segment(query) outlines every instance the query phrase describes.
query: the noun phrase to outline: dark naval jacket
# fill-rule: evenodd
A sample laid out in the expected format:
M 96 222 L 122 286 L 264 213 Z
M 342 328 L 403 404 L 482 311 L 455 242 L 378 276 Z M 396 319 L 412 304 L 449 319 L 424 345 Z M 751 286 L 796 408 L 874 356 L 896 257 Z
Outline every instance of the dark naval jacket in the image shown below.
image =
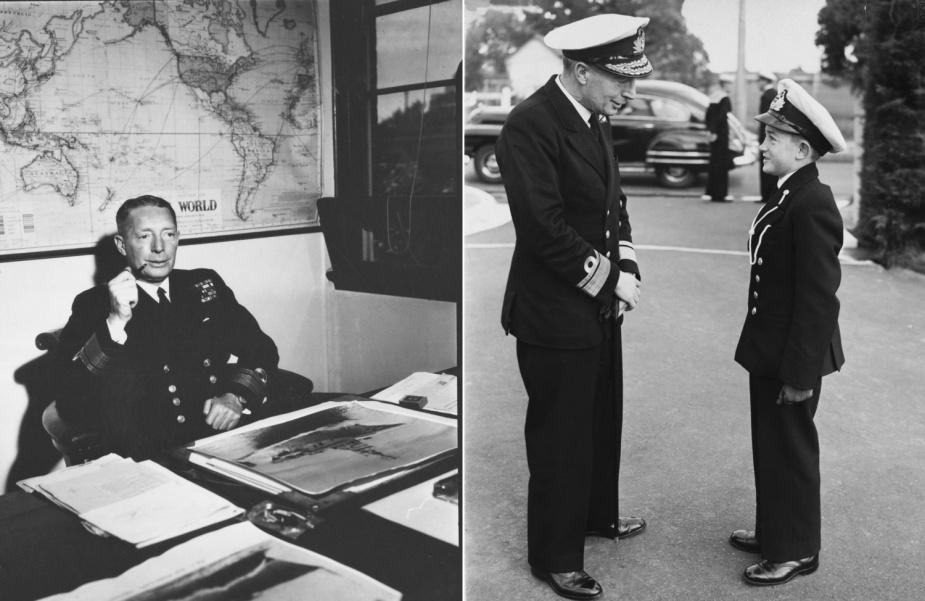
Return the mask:
M 811 389 L 818 378 L 840 369 L 844 360 L 838 323 L 839 303 L 836 293 L 840 283 L 841 271 L 838 255 L 843 242 L 843 223 L 830 188 L 819 181 L 817 168 L 814 162 L 795 172 L 759 211 L 749 232 L 748 248 L 751 267 L 747 314 L 734 359 L 754 376 L 774 377 L 798 389 Z
M 111 307 L 107 285 L 97 286 L 78 295 L 73 303 L 71 317 L 62 332 L 56 355 L 58 377 L 58 409 L 63 418 L 97 424 L 106 444 L 116 451 L 137 458 L 149 455 L 155 451 L 218 433 L 205 423 L 204 401 L 228 392 L 241 396 L 254 416 L 260 416 L 269 381 L 275 376 L 279 359 L 276 346 L 215 271 L 206 269 L 176 270 L 170 273 L 170 304 L 168 316 L 162 316 L 159 304 L 140 288 L 131 319 L 126 325 L 127 340 L 123 346 L 112 341 L 106 322 Z M 232 355 L 238 358 L 236 363 L 227 363 Z
M 611 314 L 616 302 L 615 289 L 620 270 L 638 275 L 625 196 L 622 192 L 609 124 L 598 124 L 603 143 L 576 110 L 552 77 L 539 91 L 517 105 L 511 112 L 496 143 L 496 152 L 516 232 L 516 241 L 502 308 L 502 324 L 506 331 L 525 343 L 553 348 L 568 349 L 588 348 L 600 344 L 604 337 L 604 316 Z

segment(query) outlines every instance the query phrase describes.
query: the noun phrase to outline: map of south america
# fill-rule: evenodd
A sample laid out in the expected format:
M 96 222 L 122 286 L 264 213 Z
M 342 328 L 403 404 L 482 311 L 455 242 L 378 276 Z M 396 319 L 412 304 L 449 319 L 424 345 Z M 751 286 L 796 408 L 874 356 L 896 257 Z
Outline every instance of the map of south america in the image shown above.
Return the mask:
M 320 99 L 316 63 L 316 27 L 313 1 L 241 0 L 235 2 L 154 0 L 89 2 L 0 2 L 0 148 L 0 252 L 91 245 L 114 230 L 114 213 L 123 200 L 146 193 L 162 196 L 174 204 L 184 236 L 317 224 L 315 203 L 320 195 Z

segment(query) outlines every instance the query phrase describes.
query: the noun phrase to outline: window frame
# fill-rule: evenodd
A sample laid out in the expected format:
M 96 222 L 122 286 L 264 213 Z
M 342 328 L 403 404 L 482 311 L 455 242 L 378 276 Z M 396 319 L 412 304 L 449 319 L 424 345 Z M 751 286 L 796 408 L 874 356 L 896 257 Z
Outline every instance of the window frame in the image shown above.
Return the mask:
M 399 0 L 377 5 L 375 0 L 340 1 L 331 3 L 331 40 L 334 116 L 335 197 L 319 202 L 322 224 L 333 266 L 327 275 L 337 289 L 460 302 L 462 289 L 462 47 L 459 52 L 460 65 L 453 78 L 377 88 L 376 55 L 377 18 L 448 2 L 461 4 L 461 0 Z M 413 198 L 415 228 L 439 228 L 439 235 L 453 244 L 451 260 L 446 244 L 431 256 L 415 257 L 414 265 L 390 264 L 376 256 L 374 231 L 387 231 L 390 212 L 404 205 L 411 219 L 412 204 L 406 196 L 391 200 L 373 195 L 373 138 L 378 119 L 378 98 L 387 94 L 446 88 L 453 89 L 456 109 L 455 120 L 454 163 L 459 166 L 451 194 Z M 335 254 L 345 259 L 350 268 L 339 270 L 332 259 Z M 330 214 L 325 227 L 325 211 Z

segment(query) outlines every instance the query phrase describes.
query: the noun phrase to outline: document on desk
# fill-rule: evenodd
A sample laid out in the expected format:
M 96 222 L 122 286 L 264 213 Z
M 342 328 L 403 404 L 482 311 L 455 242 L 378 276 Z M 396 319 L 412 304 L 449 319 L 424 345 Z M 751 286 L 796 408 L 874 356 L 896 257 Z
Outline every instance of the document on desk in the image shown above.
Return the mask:
M 435 485 L 449 475 L 459 474 L 457 469 L 448 474 L 444 474 L 364 506 L 365 510 L 406 527 L 411 528 L 455 546 L 459 547 L 459 518 L 460 512 L 458 502 L 454 503 L 435 494 Z
M 419 396 L 426 397 L 427 401 L 424 409 L 457 416 L 457 376 L 446 374 L 437 374 L 426 372 L 415 372 L 406 378 L 371 397 L 373 399 L 397 404 L 406 396 Z
M 174 474 L 153 461 L 136 462 L 113 455 L 109 455 L 99 460 L 22 482 L 20 486 L 26 490 L 42 494 L 58 505 L 73 512 L 90 526 L 91 531 L 115 536 L 140 548 L 232 518 L 243 513 L 241 509 L 215 494 Z
M 127 600 L 168 601 L 207 599 L 292 600 L 311 599 L 315 601 L 401 601 L 401 593 L 355 570 L 319 554 L 283 541 L 263 532 L 247 521 L 194 538 L 132 568 L 117 577 L 88 583 L 69 593 L 47 597 L 44 601 L 66 601 L 77 599 L 100 601 L 123 601 Z
M 280 416 L 270 418 L 196 442 L 187 447 L 190 462 L 267 491 L 280 487 L 317 497 L 336 491 L 357 492 L 369 484 L 383 482 L 442 457 L 455 453 L 457 445 L 457 425 L 455 419 L 369 401 L 352 400 L 345 402 L 332 401 Z

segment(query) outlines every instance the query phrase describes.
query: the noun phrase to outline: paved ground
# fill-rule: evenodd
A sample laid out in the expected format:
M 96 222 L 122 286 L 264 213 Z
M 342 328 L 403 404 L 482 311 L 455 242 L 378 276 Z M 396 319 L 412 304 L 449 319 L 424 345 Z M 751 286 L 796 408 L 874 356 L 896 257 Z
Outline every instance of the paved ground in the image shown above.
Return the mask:
M 748 264 L 744 251 L 745 232 L 759 205 L 751 202 L 709 203 L 691 195 L 665 194 L 654 188 L 630 188 L 629 206 L 644 279 L 642 305 L 628 316 L 624 329 L 626 379 L 621 504 L 627 514 L 645 517 L 651 525 L 643 535 L 620 543 L 590 538 L 586 547 L 586 569 L 605 586 L 604 599 L 661 600 L 769 599 L 782 600 L 922 600 L 925 581 L 925 405 L 922 400 L 925 347 L 924 277 L 904 271 L 887 271 L 867 263 L 846 264 L 843 269 L 841 324 L 847 359 L 843 372 L 825 378 L 817 421 L 822 447 L 823 548 L 819 572 L 782 586 L 758 590 L 741 582 L 741 571 L 756 560 L 725 543 L 730 530 L 752 526 L 754 497 L 750 456 L 746 373 L 731 360 L 746 306 Z M 465 237 L 465 544 L 467 601 L 557 599 L 547 586 L 531 576 L 526 563 L 526 472 L 522 430 L 526 400 L 517 371 L 513 338 L 503 336 L 499 321 L 502 292 L 512 251 L 513 229 L 509 223 Z M 835 196 L 850 197 L 850 179 L 834 174 Z M 482 203 L 467 212 L 467 221 L 478 220 L 485 210 L 503 214 L 503 209 Z M 494 226 L 501 222 L 495 214 L 482 225 Z M 503 200 L 503 190 L 491 192 Z

